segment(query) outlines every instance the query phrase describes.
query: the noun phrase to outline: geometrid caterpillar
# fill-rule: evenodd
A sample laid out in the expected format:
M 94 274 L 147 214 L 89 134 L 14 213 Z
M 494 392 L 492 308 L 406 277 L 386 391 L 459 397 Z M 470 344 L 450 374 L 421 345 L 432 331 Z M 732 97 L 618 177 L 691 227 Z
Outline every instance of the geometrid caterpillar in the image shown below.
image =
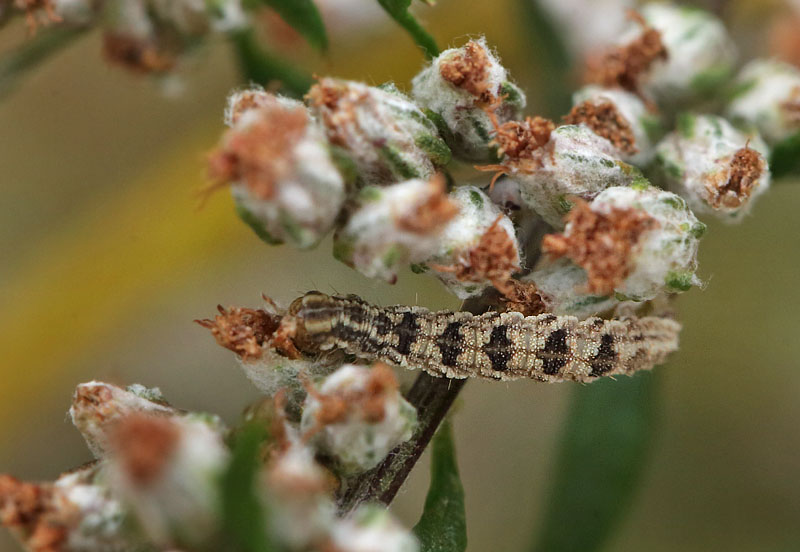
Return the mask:
M 572 381 L 587 382 L 601 376 L 629 375 L 638 370 L 649 369 L 665 360 L 666 356 L 677 349 L 680 324 L 667 317 L 627 317 L 611 320 L 592 318 L 581 320 L 574 317 L 545 314 L 526 317 L 517 312 L 474 314 L 466 312 L 441 311 L 433 312 L 421 307 L 400 306 L 380 307 L 369 304 L 355 296 L 331 296 L 317 292 L 309 292 L 294 301 L 283 316 L 248 310 L 250 318 L 235 331 L 209 320 L 201 323 L 211 329 L 220 343 L 238 352 L 243 350 L 232 342 L 244 335 L 255 337 L 258 345 L 273 346 L 286 353 L 311 357 L 339 350 L 369 361 L 381 361 L 390 365 L 413 369 L 419 368 L 434 376 L 452 378 L 477 377 L 498 380 L 529 378 L 544 382 Z

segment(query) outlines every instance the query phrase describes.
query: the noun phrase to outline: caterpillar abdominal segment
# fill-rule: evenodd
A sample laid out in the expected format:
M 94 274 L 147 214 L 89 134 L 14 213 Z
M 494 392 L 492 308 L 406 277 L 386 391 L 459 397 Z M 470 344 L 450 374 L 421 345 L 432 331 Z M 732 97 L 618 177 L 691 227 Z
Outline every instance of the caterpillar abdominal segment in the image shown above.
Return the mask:
M 283 322 L 294 328 L 293 342 L 303 354 L 313 355 L 335 350 L 342 350 L 363 359 L 412 369 L 419 368 L 434 376 L 453 378 L 475 377 L 498 380 L 533 379 L 545 382 L 571 381 L 588 382 L 602 376 L 629 375 L 638 370 L 649 369 L 665 360 L 666 356 L 677 349 L 680 324 L 669 318 L 649 317 L 606 320 L 595 318 L 580 320 L 574 317 L 545 314 L 526 317 L 516 312 L 474 314 L 448 311 L 432 312 L 424 308 L 403 306 L 379 307 L 367 303 L 355 296 L 340 297 L 310 292 L 292 302 Z

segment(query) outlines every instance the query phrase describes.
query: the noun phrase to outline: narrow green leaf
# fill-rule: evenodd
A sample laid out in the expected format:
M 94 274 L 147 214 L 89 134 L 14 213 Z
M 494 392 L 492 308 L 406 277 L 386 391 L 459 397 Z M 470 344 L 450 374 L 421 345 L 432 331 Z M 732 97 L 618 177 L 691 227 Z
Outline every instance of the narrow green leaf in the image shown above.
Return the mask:
M 426 57 L 430 59 L 438 55 L 439 51 L 438 47 L 433 37 L 425 30 L 408 10 L 412 0 L 378 0 L 378 2 L 390 16 L 410 34 L 415 42 L 422 50 Z
M 39 33 L 34 37 L 27 38 L 22 45 L 4 55 L 0 60 L 0 96 L 4 95 L 11 91 L 18 79 L 54 54 L 60 51 L 88 31 L 90 27 L 79 27 L 77 28 L 60 28 L 48 29 Z
M 265 508 L 254 490 L 261 465 L 260 450 L 266 438 L 266 431 L 262 425 L 252 423 L 243 427 L 237 435 L 230 464 L 222 479 L 222 516 L 225 541 L 234 546 L 233 550 L 244 552 L 270 552 L 276 549 L 269 536 L 267 525 L 267 515 Z
M 313 0 L 249 0 L 248 7 L 255 7 L 259 4 L 270 6 L 283 20 L 297 31 L 315 48 L 322 51 L 326 50 L 328 46 L 328 40 L 323 20 Z
M 557 456 L 555 474 L 537 539 L 531 549 L 535 552 L 589 552 L 601 549 L 619 525 L 627 511 L 644 469 L 648 450 L 654 430 L 658 378 L 651 373 L 642 373 L 633 377 L 599 381 L 576 389 L 571 403 Z
M 772 173 L 773 178 L 778 178 L 792 176 L 800 176 L 800 131 L 778 143 L 773 147 L 769 162 L 769 167 Z
M 289 63 L 274 56 L 261 47 L 257 40 L 253 31 L 248 29 L 231 33 L 230 38 L 235 49 L 240 67 L 244 80 L 265 86 L 277 82 L 281 83 L 284 92 L 295 97 L 300 97 L 309 89 L 313 81 L 310 75 L 295 68 Z
M 550 117 L 559 117 L 570 110 L 571 103 L 572 85 L 570 78 L 574 60 L 563 38 L 564 34 L 556 25 L 552 18 L 540 4 L 540 0 L 517 0 L 520 15 L 517 19 L 521 25 L 521 30 L 528 43 L 530 52 L 539 71 L 538 76 L 539 82 L 546 83 L 542 91 L 546 112 L 542 115 Z
M 464 499 L 464 492 L 459 475 L 450 421 L 445 421 L 435 435 L 432 446 L 431 481 L 422 516 L 413 531 L 420 541 L 422 552 L 463 552 L 467 545 L 466 522 Z

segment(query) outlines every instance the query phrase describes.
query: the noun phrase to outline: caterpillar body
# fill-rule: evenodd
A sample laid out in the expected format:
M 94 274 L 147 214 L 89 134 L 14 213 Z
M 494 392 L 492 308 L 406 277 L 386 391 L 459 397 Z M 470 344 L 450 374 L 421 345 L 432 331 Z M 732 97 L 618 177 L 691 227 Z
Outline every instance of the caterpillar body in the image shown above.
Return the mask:
M 421 307 L 398 306 L 380 307 L 369 304 L 355 296 L 332 296 L 310 291 L 293 302 L 283 320 L 293 328 L 295 345 L 303 354 L 312 355 L 341 350 L 365 360 L 378 361 L 405 368 L 419 368 L 434 376 L 453 378 L 477 377 L 496 380 L 533 379 L 545 382 L 571 381 L 588 382 L 601 376 L 628 375 L 638 370 L 649 369 L 664 361 L 667 355 L 677 349 L 680 324 L 669 318 L 651 316 L 605 320 L 598 318 L 580 320 L 574 317 L 545 314 L 526 317 L 516 312 L 473 314 L 466 312 L 441 311 L 433 312 Z

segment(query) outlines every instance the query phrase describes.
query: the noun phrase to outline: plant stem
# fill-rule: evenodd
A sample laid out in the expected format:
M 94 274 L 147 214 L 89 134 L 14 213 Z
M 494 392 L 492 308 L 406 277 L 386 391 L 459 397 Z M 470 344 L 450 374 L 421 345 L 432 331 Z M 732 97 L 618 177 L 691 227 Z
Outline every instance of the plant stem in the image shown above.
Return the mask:
M 425 449 L 465 383 L 465 379 L 457 380 L 430 376 L 423 372 L 416 379 L 406 398 L 417 410 L 419 417 L 417 430 L 410 440 L 396 447 L 378 466 L 346 481 L 338 498 L 339 508 L 342 513 L 349 512 L 364 502 L 379 502 L 389 505 Z

